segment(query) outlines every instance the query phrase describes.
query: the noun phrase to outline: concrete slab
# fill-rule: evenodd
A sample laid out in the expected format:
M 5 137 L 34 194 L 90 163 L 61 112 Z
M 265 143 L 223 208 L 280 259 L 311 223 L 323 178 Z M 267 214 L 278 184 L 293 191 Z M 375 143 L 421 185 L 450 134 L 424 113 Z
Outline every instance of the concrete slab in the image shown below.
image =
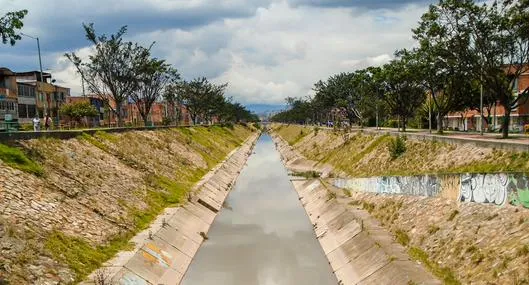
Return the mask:
M 163 284 L 164 285 L 179 285 L 183 277 L 183 274 L 179 272 L 172 269 L 170 269 L 165 272 L 165 273 L 160 279 L 158 282 L 159 285 Z
M 200 204 L 196 203 L 188 203 L 183 206 L 182 207 L 186 209 L 198 217 L 203 221 L 208 224 L 212 224 L 215 218 L 216 214 L 204 206 Z
M 193 257 L 196 253 L 200 247 L 200 243 L 198 243 L 189 237 L 184 234 L 184 233 L 179 231 L 172 227 L 166 227 L 157 232 L 155 236 L 165 241 L 188 256 Z
M 200 235 L 200 232 L 208 233 L 207 232 L 210 226 L 188 211 L 186 209 L 180 208 L 177 214 L 174 215 L 168 222 L 168 224 L 192 239 L 194 241 L 200 244 L 203 239 Z
M 423 284 L 434 285 L 443 284 L 441 281 L 437 280 L 432 276 L 428 274 L 417 274 L 420 272 L 419 268 L 413 268 L 414 266 L 409 262 L 395 261 L 388 264 L 372 274 L 357 284 L 367 285 L 390 284 L 400 285 L 415 284 Z
M 111 280 L 111 284 L 128 285 L 151 285 L 153 284 L 146 281 L 146 280 L 135 274 L 129 270 L 125 268 L 123 268 L 116 274 L 115 274 Z

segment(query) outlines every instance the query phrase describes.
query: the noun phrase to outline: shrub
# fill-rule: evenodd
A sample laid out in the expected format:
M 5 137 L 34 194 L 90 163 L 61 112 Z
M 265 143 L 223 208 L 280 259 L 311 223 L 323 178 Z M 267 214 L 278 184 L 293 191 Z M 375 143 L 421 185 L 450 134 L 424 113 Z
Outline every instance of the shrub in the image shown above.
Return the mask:
M 399 123 L 398 120 L 389 120 L 385 122 L 384 127 L 395 128 L 397 128 Z
M 397 158 L 406 152 L 406 145 L 405 140 L 401 136 L 397 136 L 390 141 L 388 148 L 390 155 L 392 159 L 396 159 Z

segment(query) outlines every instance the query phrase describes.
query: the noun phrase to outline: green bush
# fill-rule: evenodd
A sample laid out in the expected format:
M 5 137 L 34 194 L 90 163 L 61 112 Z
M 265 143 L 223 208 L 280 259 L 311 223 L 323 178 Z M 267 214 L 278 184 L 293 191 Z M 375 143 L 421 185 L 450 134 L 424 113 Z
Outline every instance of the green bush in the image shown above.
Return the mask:
M 398 120 L 389 120 L 384 123 L 384 127 L 395 128 L 397 128 L 399 124 Z
M 17 148 L 11 147 L 1 144 L 0 145 L 0 160 L 9 166 L 16 169 L 39 176 L 43 175 L 44 171 L 42 167 L 38 164 L 27 157 L 24 152 Z
M 391 138 L 388 148 L 390 155 L 392 159 L 396 159 L 397 158 L 406 152 L 406 145 L 405 140 L 402 136 L 398 136 L 392 139 Z

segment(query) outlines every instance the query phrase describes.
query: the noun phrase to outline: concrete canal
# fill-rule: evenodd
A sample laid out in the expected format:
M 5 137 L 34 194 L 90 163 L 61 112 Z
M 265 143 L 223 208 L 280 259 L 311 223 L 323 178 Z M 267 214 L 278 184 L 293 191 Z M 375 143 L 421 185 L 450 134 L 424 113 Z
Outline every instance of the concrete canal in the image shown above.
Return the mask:
M 269 135 L 265 133 L 259 140 L 254 151 L 238 179 L 234 188 L 228 197 L 223 208 L 217 217 L 208 234 L 208 239 L 200 248 L 184 277 L 182 284 L 188 285 L 227 284 L 239 284 L 243 285 L 256 284 L 314 284 L 321 285 L 338 283 L 316 238 L 312 226 L 295 192 L 284 167 Z

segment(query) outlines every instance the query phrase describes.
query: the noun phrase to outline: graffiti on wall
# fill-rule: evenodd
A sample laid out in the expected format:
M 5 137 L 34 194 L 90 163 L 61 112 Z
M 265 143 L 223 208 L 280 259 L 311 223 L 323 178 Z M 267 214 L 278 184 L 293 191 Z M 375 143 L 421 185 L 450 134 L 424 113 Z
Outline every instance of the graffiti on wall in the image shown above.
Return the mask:
M 421 196 L 429 196 L 431 197 L 438 196 L 442 189 L 441 179 L 436 176 L 403 176 L 401 177 L 379 177 L 350 179 L 335 179 L 334 184 L 336 187 L 348 189 L 354 191 L 358 191 L 371 192 L 385 194 L 395 194 Z
M 465 202 L 488 203 L 499 205 L 504 205 L 507 200 L 508 187 L 509 178 L 507 174 L 461 174 L 461 182 L 460 201 Z
M 529 177 L 522 174 L 509 174 L 502 173 L 498 174 L 472 174 L 450 175 L 434 176 L 436 175 L 414 176 L 390 177 L 380 177 L 349 179 L 334 179 L 334 186 L 348 189 L 353 191 L 370 192 L 385 194 L 412 195 L 413 196 L 442 197 L 457 200 L 463 202 L 470 202 L 492 204 L 502 206 L 508 203 L 512 205 L 529 208 Z
M 517 206 L 522 206 L 529 209 L 529 177 L 522 175 L 513 175 L 509 177 L 509 184 L 508 186 L 510 190 L 509 193 L 509 200 L 510 204 Z

